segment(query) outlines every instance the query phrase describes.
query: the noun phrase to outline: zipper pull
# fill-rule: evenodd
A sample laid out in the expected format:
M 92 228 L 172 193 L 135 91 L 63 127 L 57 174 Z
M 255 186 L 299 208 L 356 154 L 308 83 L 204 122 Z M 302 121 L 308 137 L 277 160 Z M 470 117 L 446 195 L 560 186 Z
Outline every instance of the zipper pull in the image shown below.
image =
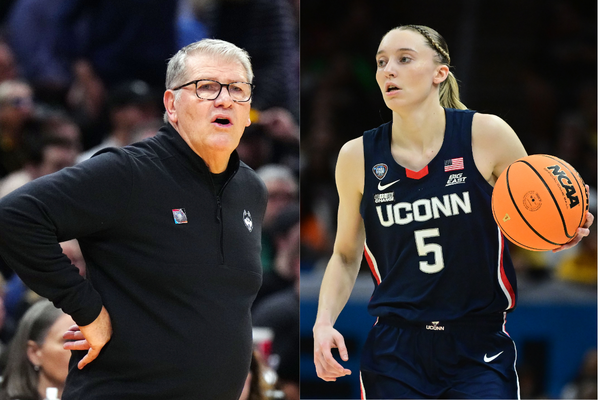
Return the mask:
M 220 196 L 217 195 L 216 197 L 217 203 L 217 207 L 216 220 L 219 222 L 221 222 L 221 205 Z

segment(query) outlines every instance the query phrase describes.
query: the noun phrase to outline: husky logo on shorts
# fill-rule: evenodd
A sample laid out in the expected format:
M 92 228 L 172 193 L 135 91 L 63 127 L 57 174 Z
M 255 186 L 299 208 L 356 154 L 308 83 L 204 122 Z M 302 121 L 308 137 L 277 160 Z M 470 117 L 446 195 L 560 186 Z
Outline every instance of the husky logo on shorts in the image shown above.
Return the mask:
M 183 209 L 172 209 L 172 211 L 174 219 L 175 224 L 181 224 L 188 223 L 187 217 L 185 211 L 185 209 L 181 208 Z
M 244 210 L 243 213 L 243 219 L 244 223 L 249 231 L 250 232 L 252 232 L 253 228 L 253 225 L 251 215 L 249 211 Z
M 382 180 L 386 175 L 388 171 L 388 167 L 385 163 L 380 163 L 373 166 L 372 170 L 377 179 Z

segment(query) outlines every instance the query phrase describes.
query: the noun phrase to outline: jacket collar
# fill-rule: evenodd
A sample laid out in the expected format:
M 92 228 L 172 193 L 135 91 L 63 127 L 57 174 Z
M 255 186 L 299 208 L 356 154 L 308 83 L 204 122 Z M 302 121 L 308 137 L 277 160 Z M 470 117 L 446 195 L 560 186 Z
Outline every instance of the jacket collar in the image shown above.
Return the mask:
M 193 151 L 172 125 L 167 123 L 160 128 L 156 136 L 157 139 L 166 146 L 171 153 L 181 159 L 184 164 L 195 172 L 198 172 L 210 179 L 210 171 L 208 166 L 202 158 Z M 240 163 L 239 155 L 235 149 L 229 159 L 227 169 L 232 175 L 238 170 Z

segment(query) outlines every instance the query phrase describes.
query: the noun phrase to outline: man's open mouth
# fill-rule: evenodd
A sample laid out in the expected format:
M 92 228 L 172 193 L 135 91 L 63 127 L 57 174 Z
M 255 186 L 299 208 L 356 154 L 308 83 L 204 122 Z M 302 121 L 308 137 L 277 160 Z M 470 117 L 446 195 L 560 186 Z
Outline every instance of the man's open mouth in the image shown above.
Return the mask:
M 219 125 L 231 125 L 232 123 L 232 121 L 227 117 L 220 116 L 216 118 L 211 122 L 218 124 Z

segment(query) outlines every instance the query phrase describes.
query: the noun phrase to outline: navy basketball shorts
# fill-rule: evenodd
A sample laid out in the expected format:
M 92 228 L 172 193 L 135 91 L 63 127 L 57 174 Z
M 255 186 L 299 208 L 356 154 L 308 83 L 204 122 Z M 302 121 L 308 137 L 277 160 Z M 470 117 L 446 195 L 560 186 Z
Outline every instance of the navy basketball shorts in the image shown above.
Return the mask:
M 360 378 L 362 399 L 394 399 L 439 398 L 462 399 L 474 398 L 481 399 L 520 399 L 518 379 L 516 369 L 516 346 L 504 329 L 504 313 L 499 315 L 474 319 L 448 322 L 440 321 L 421 323 L 413 323 L 393 317 L 379 318 L 369 334 L 362 353 Z

